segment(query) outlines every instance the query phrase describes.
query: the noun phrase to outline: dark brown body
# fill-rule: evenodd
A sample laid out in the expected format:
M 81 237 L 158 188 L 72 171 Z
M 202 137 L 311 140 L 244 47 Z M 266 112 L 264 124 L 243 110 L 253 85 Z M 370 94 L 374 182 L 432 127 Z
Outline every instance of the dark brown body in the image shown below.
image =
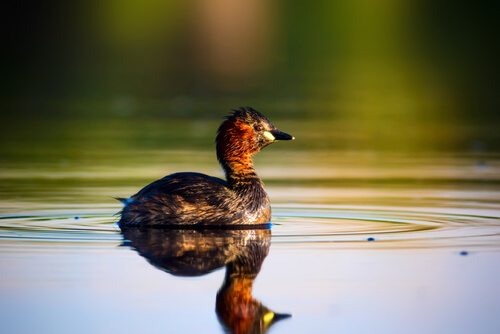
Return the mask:
M 228 225 L 263 224 L 270 222 L 271 209 L 268 197 L 261 182 L 257 179 L 241 189 L 234 190 L 229 188 L 224 180 L 197 173 L 177 173 L 165 177 L 152 183 L 133 196 L 122 212 L 122 221 L 126 221 L 128 225 L 162 225 L 166 224 L 177 225 Z
M 198 173 L 178 173 L 169 175 L 150 184 L 128 199 L 121 199 L 125 205 L 121 213 L 120 226 L 168 225 L 179 226 L 214 225 L 262 225 L 270 222 L 271 210 L 269 199 L 264 189 L 263 184 L 253 168 L 253 155 L 276 140 L 294 139 L 275 128 L 265 116 L 250 108 L 242 108 L 226 119 L 219 128 L 216 141 L 217 145 L 217 157 L 226 174 L 227 181 Z

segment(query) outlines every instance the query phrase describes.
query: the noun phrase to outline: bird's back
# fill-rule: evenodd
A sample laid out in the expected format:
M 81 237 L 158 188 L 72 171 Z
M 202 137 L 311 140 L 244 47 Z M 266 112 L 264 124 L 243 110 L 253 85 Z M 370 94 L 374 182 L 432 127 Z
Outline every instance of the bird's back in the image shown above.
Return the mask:
M 243 225 L 248 223 L 245 216 L 249 212 L 242 211 L 243 200 L 236 192 L 228 188 L 226 181 L 200 173 L 175 173 L 167 176 L 150 184 L 126 201 L 122 213 L 121 225 L 131 226 L 144 225 L 185 225 L 189 226 L 198 225 Z

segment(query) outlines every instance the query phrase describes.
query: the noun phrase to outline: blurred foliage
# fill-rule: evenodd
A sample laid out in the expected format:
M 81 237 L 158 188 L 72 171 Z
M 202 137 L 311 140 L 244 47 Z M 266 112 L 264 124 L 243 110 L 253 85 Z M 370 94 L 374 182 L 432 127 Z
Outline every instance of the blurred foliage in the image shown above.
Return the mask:
M 140 1 L 26 1 L 13 3 L 4 12 L 2 23 L 4 42 L 1 53 L 2 74 L 0 99 L 2 130 L 0 150 L 5 156 L 52 151 L 82 155 L 94 145 L 111 149 L 211 148 L 217 124 L 230 108 L 249 105 L 263 112 L 280 127 L 296 135 L 295 149 L 401 151 L 496 151 L 500 150 L 499 53 L 498 3 L 491 1 L 476 3 L 433 1 L 362 0 L 346 1 L 251 1 L 211 0 L 173 1 L 150 0 Z

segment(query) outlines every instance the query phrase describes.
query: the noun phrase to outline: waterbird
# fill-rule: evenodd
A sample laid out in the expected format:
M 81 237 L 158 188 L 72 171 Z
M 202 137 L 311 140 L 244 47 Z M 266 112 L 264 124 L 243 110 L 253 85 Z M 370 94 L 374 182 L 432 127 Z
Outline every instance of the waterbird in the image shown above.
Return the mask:
M 193 227 L 197 226 L 238 225 L 249 226 L 269 224 L 271 216 L 270 202 L 263 183 L 254 169 L 253 156 L 265 147 L 278 140 L 294 140 L 294 137 L 277 129 L 264 115 L 250 107 L 241 107 L 227 116 L 218 129 L 216 137 L 216 148 L 217 158 L 224 171 L 226 180 L 194 172 L 184 172 L 171 174 L 151 183 L 129 198 L 118 198 L 124 205 L 121 212 L 120 226 L 183 226 Z

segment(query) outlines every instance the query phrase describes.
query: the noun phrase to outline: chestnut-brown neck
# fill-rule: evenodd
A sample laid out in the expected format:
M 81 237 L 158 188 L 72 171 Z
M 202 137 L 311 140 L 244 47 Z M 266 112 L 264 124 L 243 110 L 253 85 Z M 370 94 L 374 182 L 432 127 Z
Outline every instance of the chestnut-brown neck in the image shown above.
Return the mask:
M 219 162 L 224 170 L 230 188 L 241 186 L 250 183 L 256 179 L 258 180 L 258 177 L 253 166 L 253 155 L 260 150 L 254 145 L 253 130 L 248 124 L 238 119 L 228 119 L 220 126 L 216 141 L 217 145 L 217 155 Z

